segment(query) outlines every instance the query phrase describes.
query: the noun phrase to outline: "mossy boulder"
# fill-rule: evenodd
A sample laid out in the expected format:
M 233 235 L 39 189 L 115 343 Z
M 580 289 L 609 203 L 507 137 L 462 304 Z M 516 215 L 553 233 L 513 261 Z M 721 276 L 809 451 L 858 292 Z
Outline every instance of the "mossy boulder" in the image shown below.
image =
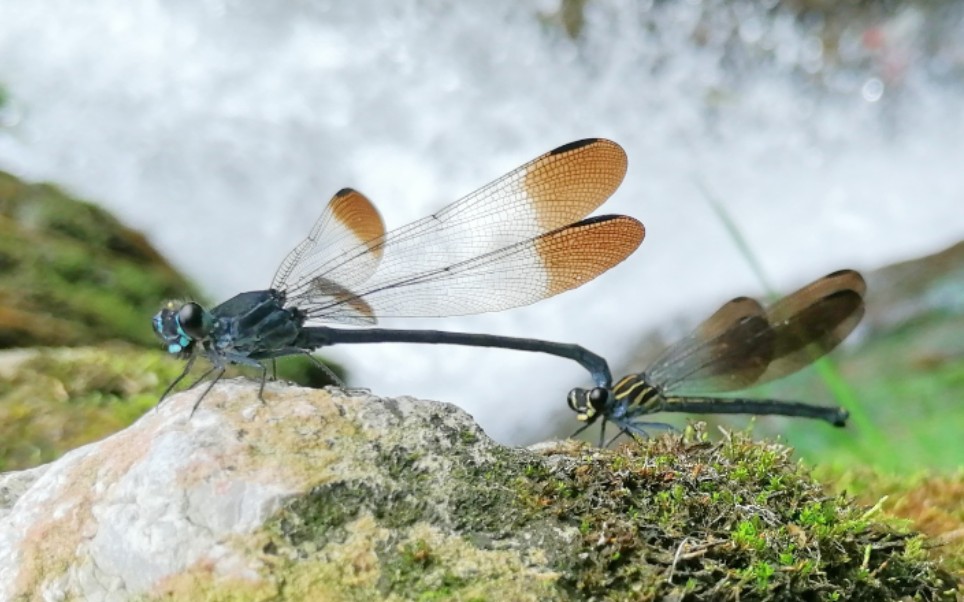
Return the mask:
M 712 444 L 699 429 L 605 451 L 575 442 L 549 443 L 533 449 L 504 448 L 487 438 L 466 413 L 451 405 L 405 398 L 383 400 L 360 392 L 302 389 L 269 383 L 262 403 L 256 382 L 237 380 L 218 384 L 190 417 L 198 390 L 178 394 L 122 432 L 69 453 L 55 463 L 0 478 L 0 598 L 41 596 L 72 599 L 115 597 L 186 600 L 727 600 L 955 600 L 955 581 L 925 554 L 926 540 L 842 495 L 828 495 L 781 445 L 754 443 L 738 432 Z

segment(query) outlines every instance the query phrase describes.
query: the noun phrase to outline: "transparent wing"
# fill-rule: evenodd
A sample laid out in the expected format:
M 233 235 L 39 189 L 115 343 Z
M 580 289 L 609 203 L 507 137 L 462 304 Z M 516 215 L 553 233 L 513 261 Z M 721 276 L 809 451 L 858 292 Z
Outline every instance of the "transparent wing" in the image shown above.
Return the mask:
M 324 278 L 317 277 L 316 288 L 325 291 L 328 296 L 335 299 L 347 299 L 351 297 L 350 291 L 369 279 L 378 267 L 384 251 L 376 242 L 384 238 L 385 230 L 383 220 L 374 205 L 362 194 L 346 187 L 333 196 L 305 239 L 295 247 L 281 263 L 273 279 L 271 289 L 284 290 L 289 279 L 296 282 L 305 279 L 309 274 L 324 273 Z M 357 300 L 345 309 L 361 322 L 371 323 L 375 321 L 369 306 Z
M 584 284 L 622 261 L 637 248 L 643 239 L 645 231 L 641 223 L 628 216 L 598 216 L 560 228 L 538 237 L 511 245 L 462 262 L 415 272 L 407 269 L 394 276 L 382 266 L 375 279 L 360 289 L 352 299 L 330 299 L 326 304 L 320 299 L 309 299 L 308 317 L 349 321 L 344 312 L 349 300 L 364 300 L 377 316 L 416 317 L 465 315 L 506 309 L 529 304 Z
M 443 297 L 446 291 L 433 291 L 425 276 L 534 238 L 581 219 L 600 205 L 616 190 L 625 175 L 627 160 L 624 152 L 615 142 L 599 139 L 588 139 L 564 145 L 516 169 L 493 182 L 431 215 L 339 252 L 323 254 L 324 261 L 305 262 L 316 253 L 315 246 L 328 244 L 324 227 L 294 250 L 275 279 L 275 286 L 287 290 L 289 305 L 298 306 L 314 317 L 337 321 L 371 323 L 375 316 L 410 315 L 446 315 L 433 310 L 417 310 L 417 298 L 405 303 L 398 301 L 374 309 L 367 295 L 416 279 L 423 283 L 420 288 L 427 304 L 429 297 Z M 462 307 L 461 314 L 489 311 L 490 302 L 481 302 L 475 310 L 470 300 L 460 303 L 452 302 L 438 306 Z M 377 269 L 371 271 L 372 255 L 378 255 Z M 435 286 L 451 286 L 452 280 L 448 280 Z M 374 315 L 364 315 L 370 308 Z M 503 284 L 511 287 L 510 279 Z

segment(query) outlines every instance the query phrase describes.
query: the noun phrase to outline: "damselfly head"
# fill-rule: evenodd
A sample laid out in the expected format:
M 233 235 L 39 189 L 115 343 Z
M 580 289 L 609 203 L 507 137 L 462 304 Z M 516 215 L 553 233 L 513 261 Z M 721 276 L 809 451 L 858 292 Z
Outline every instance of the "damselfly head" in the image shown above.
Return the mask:
M 607 409 L 610 401 L 611 394 L 608 389 L 600 387 L 596 387 L 589 390 L 581 388 L 575 388 L 571 390 L 567 398 L 568 405 L 573 411 L 577 413 L 577 419 L 584 422 L 592 422 Z
M 153 318 L 152 322 L 155 333 L 165 345 L 169 353 L 181 355 L 191 353 L 197 341 L 206 338 L 211 328 L 212 318 L 199 304 L 192 302 L 182 303 L 169 300 L 164 306 Z
M 158 337 L 165 345 L 168 352 L 172 354 L 189 354 L 195 342 L 181 331 L 176 315 L 183 304 L 173 301 L 168 301 L 152 319 L 153 330 Z

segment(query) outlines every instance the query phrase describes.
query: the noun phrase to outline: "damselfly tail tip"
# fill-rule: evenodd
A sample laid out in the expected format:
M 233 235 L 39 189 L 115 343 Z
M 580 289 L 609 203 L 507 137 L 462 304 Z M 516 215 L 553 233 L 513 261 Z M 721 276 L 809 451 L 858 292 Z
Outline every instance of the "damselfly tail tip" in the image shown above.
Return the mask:
M 831 424 L 836 427 L 845 427 L 846 423 L 849 418 L 849 412 L 843 408 L 839 408 L 831 420 Z

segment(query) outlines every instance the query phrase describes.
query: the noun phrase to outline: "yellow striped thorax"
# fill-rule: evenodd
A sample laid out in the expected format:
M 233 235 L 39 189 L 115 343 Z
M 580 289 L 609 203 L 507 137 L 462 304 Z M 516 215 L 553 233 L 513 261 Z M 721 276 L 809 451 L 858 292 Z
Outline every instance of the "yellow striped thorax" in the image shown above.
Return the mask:
M 640 414 L 653 413 L 660 410 L 664 404 L 664 400 L 659 390 L 647 382 L 642 372 L 625 376 L 614 384 L 611 390 L 614 400 L 619 401 L 626 400 L 628 405 L 640 408 Z

